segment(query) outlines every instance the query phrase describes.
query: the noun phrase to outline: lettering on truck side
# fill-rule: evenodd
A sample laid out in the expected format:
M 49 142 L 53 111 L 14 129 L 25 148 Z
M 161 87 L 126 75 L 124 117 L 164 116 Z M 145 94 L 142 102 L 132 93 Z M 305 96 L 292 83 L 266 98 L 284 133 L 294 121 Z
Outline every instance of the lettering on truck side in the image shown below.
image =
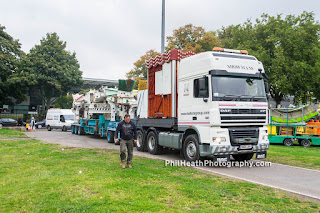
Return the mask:
M 250 70 L 254 70 L 254 68 L 249 66 L 245 66 L 235 65 L 228 65 L 226 66 L 231 69 L 235 69 Z

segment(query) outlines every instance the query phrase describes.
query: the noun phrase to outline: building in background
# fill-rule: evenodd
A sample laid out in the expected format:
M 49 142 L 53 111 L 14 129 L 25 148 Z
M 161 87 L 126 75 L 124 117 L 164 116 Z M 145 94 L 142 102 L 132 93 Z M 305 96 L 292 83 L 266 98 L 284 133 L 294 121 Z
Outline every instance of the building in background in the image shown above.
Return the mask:
M 27 100 L 19 104 L 13 105 L 14 106 L 6 105 L 0 106 L 0 111 L 1 117 L 8 115 L 15 115 L 20 116 L 24 114 L 36 114 L 45 110 L 47 110 L 42 107 L 43 106 L 43 102 L 42 97 L 39 90 L 35 89 L 29 89 L 25 90 L 25 92 L 26 97 L 27 95 Z M 84 83 L 82 87 L 76 87 L 72 88 L 70 92 L 73 93 L 77 93 L 81 91 L 82 90 L 93 89 L 97 89 L 101 87 L 101 86 L 116 87 L 118 86 L 118 80 L 101 79 L 95 78 L 88 78 L 84 77 L 82 78 L 84 82 Z

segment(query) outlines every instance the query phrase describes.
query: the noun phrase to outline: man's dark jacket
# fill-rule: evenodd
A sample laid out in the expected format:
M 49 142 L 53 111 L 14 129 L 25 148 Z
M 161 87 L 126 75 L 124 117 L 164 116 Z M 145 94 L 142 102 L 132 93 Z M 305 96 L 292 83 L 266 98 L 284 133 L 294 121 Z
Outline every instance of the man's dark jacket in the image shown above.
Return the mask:
M 123 119 L 118 125 L 116 129 L 115 136 L 117 138 L 118 138 L 118 134 L 120 131 L 120 138 L 124 140 L 131 140 L 133 138 L 135 141 L 137 138 L 137 130 L 135 124 L 131 121 L 128 123 L 126 123 Z

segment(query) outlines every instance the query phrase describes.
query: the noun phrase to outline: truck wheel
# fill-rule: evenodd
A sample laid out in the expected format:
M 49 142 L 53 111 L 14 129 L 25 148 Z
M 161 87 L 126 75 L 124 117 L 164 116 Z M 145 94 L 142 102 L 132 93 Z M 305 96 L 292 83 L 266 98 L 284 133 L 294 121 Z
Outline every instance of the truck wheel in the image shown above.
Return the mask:
M 63 126 L 62 129 L 62 131 L 67 131 L 65 126 Z
M 107 136 L 108 143 L 114 143 L 115 142 L 114 139 L 114 132 L 110 131 L 108 131 Z
M 158 142 L 158 138 L 155 132 L 154 131 L 150 131 L 148 134 L 147 139 L 147 145 L 148 151 L 149 153 L 154 155 L 162 153 L 161 152 L 162 148 L 163 147 L 159 146 Z
M 184 142 L 183 147 L 183 152 L 185 159 L 186 160 L 190 162 L 195 161 L 200 159 L 200 156 L 199 143 L 197 135 L 193 134 L 188 136 L 187 137 Z
M 80 135 L 84 135 L 85 134 L 84 127 L 80 127 L 79 129 L 79 133 Z
M 286 140 L 285 138 L 283 142 L 284 146 L 293 146 L 293 142 L 292 139 L 288 138 L 286 138 Z
M 240 161 L 251 160 L 254 154 L 255 153 L 249 153 L 247 154 L 233 155 L 231 156 L 233 157 L 235 161 Z
M 137 138 L 136 147 L 138 151 L 143 151 L 144 143 L 144 135 L 142 131 L 140 130 L 138 130 L 137 133 Z
M 81 127 L 77 126 L 75 130 L 75 134 L 79 135 L 80 133 L 79 128 Z
M 48 131 L 51 131 L 52 129 L 50 125 L 48 125 L 47 128 Z
M 74 126 L 71 126 L 71 133 L 74 134 Z
M 307 139 L 303 139 L 300 143 L 301 146 L 306 147 L 310 147 L 311 143 L 311 141 Z

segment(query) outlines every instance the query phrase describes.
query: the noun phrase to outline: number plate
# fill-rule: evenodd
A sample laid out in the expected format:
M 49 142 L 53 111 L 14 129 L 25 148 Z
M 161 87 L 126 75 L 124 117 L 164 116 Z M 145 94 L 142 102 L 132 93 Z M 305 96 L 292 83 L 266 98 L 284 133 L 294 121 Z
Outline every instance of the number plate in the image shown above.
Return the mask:
M 253 146 L 251 145 L 241 145 L 240 144 L 239 149 L 252 149 Z
M 256 159 L 262 159 L 266 158 L 267 153 L 265 152 L 259 152 L 261 153 L 256 153 Z

